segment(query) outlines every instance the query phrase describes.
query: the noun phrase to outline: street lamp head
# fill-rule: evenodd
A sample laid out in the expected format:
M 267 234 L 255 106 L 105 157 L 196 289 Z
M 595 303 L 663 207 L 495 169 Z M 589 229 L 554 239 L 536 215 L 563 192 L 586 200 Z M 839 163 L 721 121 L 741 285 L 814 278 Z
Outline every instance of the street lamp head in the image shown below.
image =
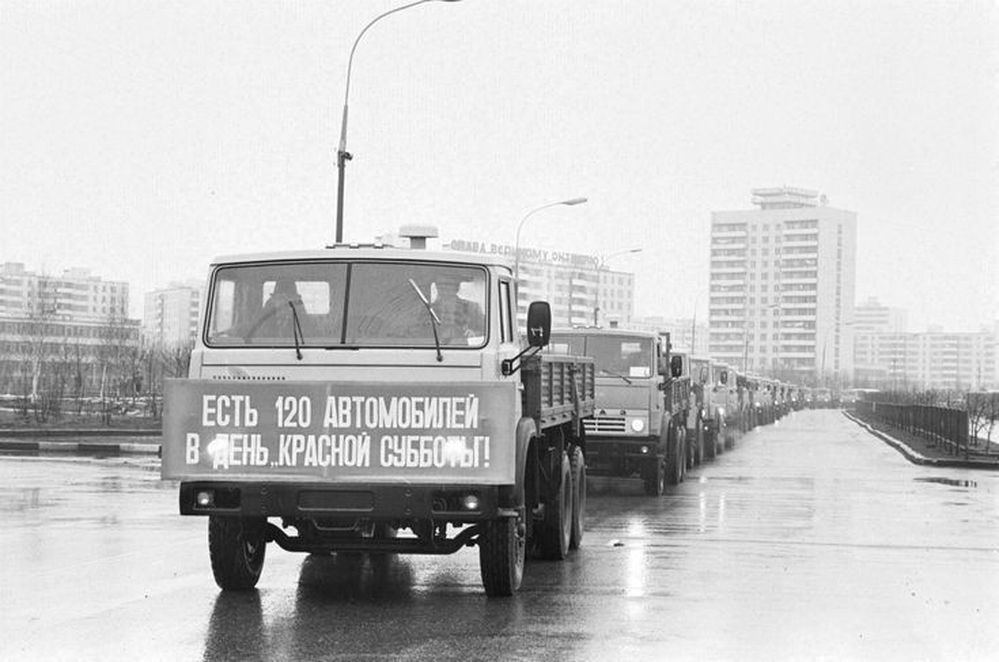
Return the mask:
M 547 208 L 559 205 L 573 206 L 587 202 L 587 197 L 577 197 L 561 201 L 549 203 L 536 207 L 525 214 L 517 226 L 514 251 L 515 255 L 514 274 L 515 279 L 519 279 L 519 257 L 520 235 L 521 229 L 528 218 L 537 212 Z

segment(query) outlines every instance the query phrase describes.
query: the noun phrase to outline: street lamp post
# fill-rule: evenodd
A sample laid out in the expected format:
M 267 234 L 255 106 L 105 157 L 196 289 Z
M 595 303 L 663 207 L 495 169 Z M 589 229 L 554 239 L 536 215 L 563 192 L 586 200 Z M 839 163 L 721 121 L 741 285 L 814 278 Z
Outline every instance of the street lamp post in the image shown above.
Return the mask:
M 354 42 L 350 52 L 347 70 L 340 136 L 337 154 L 338 177 L 335 234 L 335 243 L 341 243 L 343 239 L 343 207 L 345 168 L 346 161 L 351 160 L 353 156 L 347 152 L 346 145 L 348 110 L 348 101 L 353 58 L 358 44 L 365 33 L 378 21 L 390 15 L 412 7 L 437 0 L 418 0 L 382 13 L 370 21 L 360 32 Z M 438 0 L 446 2 L 455 2 L 459 0 Z
M 515 280 L 519 280 L 519 250 L 521 229 L 526 221 L 537 212 L 550 207 L 562 205 L 571 206 L 586 203 L 588 199 L 584 196 L 556 202 L 545 204 L 535 208 L 526 213 L 519 223 L 516 230 L 515 245 L 515 257 L 514 274 Z

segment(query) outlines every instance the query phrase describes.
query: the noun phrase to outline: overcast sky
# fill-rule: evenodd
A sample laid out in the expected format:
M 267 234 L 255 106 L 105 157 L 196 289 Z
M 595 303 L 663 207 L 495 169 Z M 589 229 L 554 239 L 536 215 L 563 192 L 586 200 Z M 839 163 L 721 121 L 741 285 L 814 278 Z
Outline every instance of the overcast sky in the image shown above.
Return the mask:
M 694 1 L 464 0 L 456 4 L 432 2 L 394 14 L 372 27 L 358 46 L 351 83 L 344 238 L 361 242 L 406 223 L 435 223 L 443 236 L 513 244 L 516 225 L 527 210 L 547 202 L 586 195 L 587 205 L 546 209 L 524 225 L 522 245 L 601 255 L 644 245 L 643 253 L 612 258 L 613 268 L 637 272 L 636 313 L 706 318 L 710 211 L 750 208 L 750 188 L 787 185 L 821 190 L 833 206 L 858 213 L 857 301 L 870 296 L 907 309 L 914 331 L 936 323 L 950 330 L 974 330 L 999 318 L 999 13 L 996 2 Z M 132 285 L 132 315 L 141 316 L 142 292 L 182 279 L 202 279 L 213 254 L 318 247 L 332 240 L 336 184 L 335 157 L 349 50 L 367 21 L 402 2 L 347 0 L 333 2 L 81 1 L 0 0 L 0 258 L 55 275 L 75 265 Z

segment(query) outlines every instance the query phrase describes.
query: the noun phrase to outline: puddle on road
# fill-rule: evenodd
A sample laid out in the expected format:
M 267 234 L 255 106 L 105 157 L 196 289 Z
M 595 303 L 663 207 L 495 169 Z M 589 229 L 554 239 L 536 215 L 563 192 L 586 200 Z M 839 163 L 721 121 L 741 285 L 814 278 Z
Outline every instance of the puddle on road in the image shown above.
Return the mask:
M 978 488 L 977 481 L 969 480 L 955 479 L 943 477 L 918 477 L 913 480 L 920 482 L 936 483 L 944 485 L 957 487 Z

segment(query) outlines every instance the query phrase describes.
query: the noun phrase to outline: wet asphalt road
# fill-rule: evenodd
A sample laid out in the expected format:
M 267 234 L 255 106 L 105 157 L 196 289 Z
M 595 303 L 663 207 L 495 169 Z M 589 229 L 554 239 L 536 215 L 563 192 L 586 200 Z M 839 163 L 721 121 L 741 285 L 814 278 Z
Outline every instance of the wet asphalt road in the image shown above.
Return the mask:
M 563 563 L 530 561 L 521 593 L 512 599 L 487 599 L 482 592 L 475 549 L 444 557 L 324 558 L 288 553 L 271 545 L 258 592 L 223 595 L 214 585 L 208 561 L 205 519 L 177 516 L 175 484 L 160 482 L 156 458 L 0 457 L 0 512 L 3 522 L 0 590 L 0 660 L 64 659 L 68 660 L 533 659 L 557 660 L 996 659 L 999 641 L 999 473 L 918 467 L 835 411 L 807 411 L 751 433 L 718 460 L 692 472 L 687 481 L 658 500 L 642 496 L 639 483 L 592 479 L 584 547 Z

